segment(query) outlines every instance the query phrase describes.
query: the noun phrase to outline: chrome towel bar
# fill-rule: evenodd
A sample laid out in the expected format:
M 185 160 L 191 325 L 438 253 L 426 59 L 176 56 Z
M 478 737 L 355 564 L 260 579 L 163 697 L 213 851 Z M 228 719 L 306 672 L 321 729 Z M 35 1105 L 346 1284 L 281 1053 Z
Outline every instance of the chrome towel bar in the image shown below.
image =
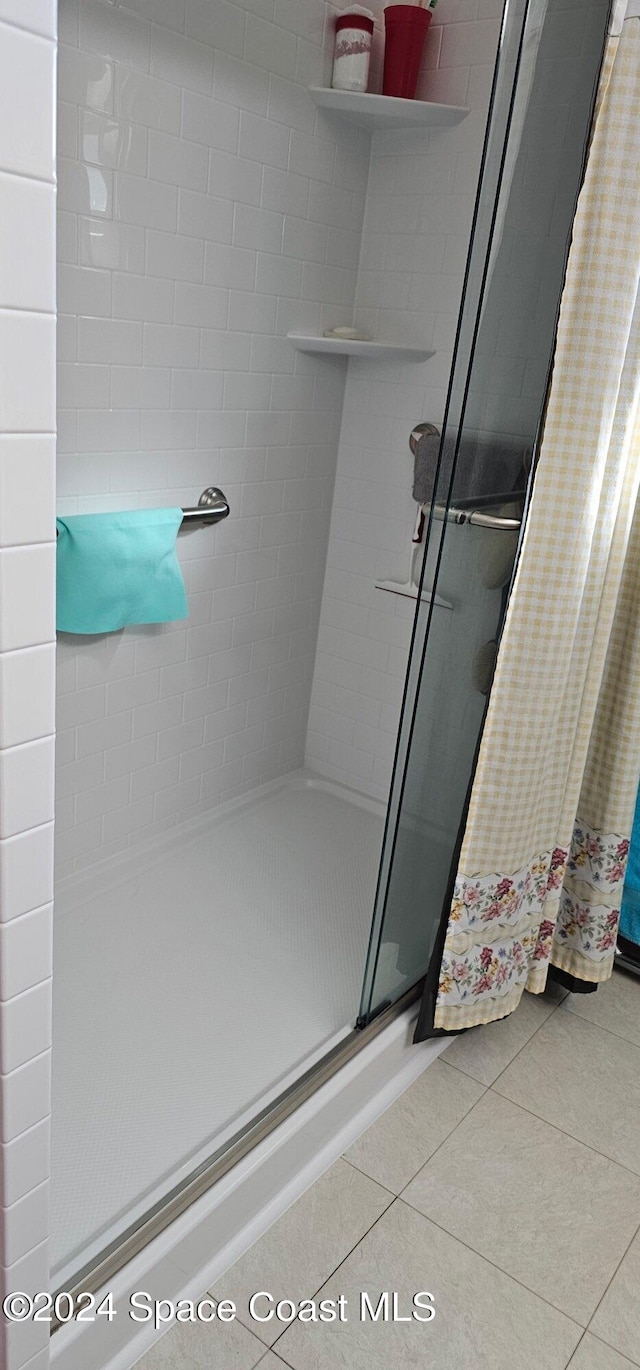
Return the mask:
M 462 524 L 468 523 L 477 526 L 502 531 L 519 531 L 522 519 L 486 512 L 490 508 L 522 502 L 526 499 L 526 491 L 509 491 L 480 496 L 462 498 L 449 507 L 439 504 L 434 506 L 433 515 L 436 520 Z
M 433 509 L 433 517 L 438 521 L 445 521 L 460 525 L 467 524 L 500 531 L 520 531 L 522 519 L 487 513 L 478 508 L 464 508 L 453 505 L 448 508 L 443 505 L 435 505 Z
M 183 508 L 183 525 L 191 526 L 199 524 L 204 525 L 213 524 L 229 516 L 230 510 L 228 502 L 222 491 L 216 487 L 208 487 L 202 492 L 197 506 Z
M 526 491 L 511 491 L 479 496 L 462 498 L 449 507 L 437 503 L 433 508 L 433 518 L 441 522 L 449 522 L 460 525 L 469 524 L 499 531 L 519 531 L 523 520 L 483 511 L 504 504 L 512 504 L 525 499 Z M 409 438 L 409 446 L 413 456 L 417 456 L 420 440 L 425 436 L 440 437 L 440 431 L 436 425 L 426 422 L 421 422 L 414 427 Z M 423 516 L 427 513 L 428 505 L 420 506 L 413 542 L 420 542 L 422 535 Z

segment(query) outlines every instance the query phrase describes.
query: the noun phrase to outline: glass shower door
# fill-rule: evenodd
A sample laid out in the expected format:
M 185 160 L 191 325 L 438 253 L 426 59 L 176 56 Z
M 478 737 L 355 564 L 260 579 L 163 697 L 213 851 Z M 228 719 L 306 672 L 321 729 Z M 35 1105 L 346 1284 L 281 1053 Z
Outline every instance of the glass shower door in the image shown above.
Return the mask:
M 581 179 L 609 11 L 609 0 L 598 0 L 567 10 L 566 0 L 507 0 L 491 105 L 434 493 L 428 519 L 422 577 L 422 596 L 418 599 L 359 1022 L 364 1025 L 424 976 L 434 954 L 442 913 L 449 898 L 499 637 L 517 553 L 545 399 L 572 221 Z

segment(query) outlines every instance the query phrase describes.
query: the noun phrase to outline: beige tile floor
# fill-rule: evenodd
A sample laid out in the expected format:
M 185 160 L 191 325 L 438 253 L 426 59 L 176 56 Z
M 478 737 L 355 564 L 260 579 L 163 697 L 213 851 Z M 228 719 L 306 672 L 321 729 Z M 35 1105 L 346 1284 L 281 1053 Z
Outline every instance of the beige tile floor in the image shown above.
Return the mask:
M 640 1365 L 640 980 L 618 973 L 590 999 L 552 992 L 540 999 L 528 996 L 512 1019 L 462 1035 L 210 1291 L 237 1301 L 238 1322 L 174 1328 L 139 1363 L 138 1370 L 396 1370 L 619 1370 Z M 247 1314 L 248 1296 L 260 1288 L 277 1298 L 346 1298 L 346 1321 L 256 1324 Z M 359 1321 L 359 1299 L 363 1289 L 376 1301 L 383 1290 L 398 1291 L 400 1313 L 406 1315 L 414 1292 L 429 1290 L 436 1310 L 432 1321 Z

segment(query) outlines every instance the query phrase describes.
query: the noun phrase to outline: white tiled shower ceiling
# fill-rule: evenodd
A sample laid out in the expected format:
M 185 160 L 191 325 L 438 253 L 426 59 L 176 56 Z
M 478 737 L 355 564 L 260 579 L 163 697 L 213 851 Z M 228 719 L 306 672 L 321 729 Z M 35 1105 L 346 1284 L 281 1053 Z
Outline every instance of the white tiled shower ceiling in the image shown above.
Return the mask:
M 347 363 L 296 354 L 286 339 L 288 329 L 315 330 L 352 319 L 371 142 L 367 134 L 315 112 L 305 87 L 329 81 L 333 9 L 323 0 L 121 0 L 60 0 L 59 283 L 59 510 L 66 512 L 194 502 L 205 485 L 220 482 L 233 509 L 227 524 L 179 535 L 192 616 L 186 623 L 133 630 L 102 639 L 59 637 L 58 866 L 64 875 L 302 763 Z M 480 117 L 405 145 L 392 195 L 405 195 L 414 174 L 436 217 L 418 238 L 409 198 L 406 218 L 388 223 L 387 252 L 375 253 L 371 227 L 387 211 L 388 187 L 373 170 L 358 294 L 362 306 L 385 309 L 384 329 L 436 339 L 441 355 L 425 366 L 375 370 L 353 362 L 341 457 L 354 450 L 353 425 L 358 422 L 361 471 L 352 482 L 355 508 L 340 502 L 336 514 L 369 582 L 372 553 L 386 563 L 390 543 L 403 545 L 410 495 L 405 435 L 416 420 L 442 410 L 488 87 L 497 40 L 499 0 L 443 0 L 427 44 L 421 90 L 436 100 L 472 99 Z M 316 709 L 309 758 L 362 788 L 382 793 L 406 657 L 408 608 L 402 603 L 379 614 L 359 610 L 353 630 L 342 619 L 329 646 L 341 678 L 326 682 L 328 616 L 318 660 L 319 706 L 326 704 L 325 683 L 336 685 L 332 700 L 352 735 L 357 698 L 353 654 L 368 678 L 355 737 L 320 742 Z M 414 293 L 408 253 L 444 284 L 439 305 Z M 381 462 L 379 435 L 391 428 L 392 493 L 376 485 L 376 514 L 369 509 Z M 327 584 L 329 617 L 348 584 L 334 559 Z

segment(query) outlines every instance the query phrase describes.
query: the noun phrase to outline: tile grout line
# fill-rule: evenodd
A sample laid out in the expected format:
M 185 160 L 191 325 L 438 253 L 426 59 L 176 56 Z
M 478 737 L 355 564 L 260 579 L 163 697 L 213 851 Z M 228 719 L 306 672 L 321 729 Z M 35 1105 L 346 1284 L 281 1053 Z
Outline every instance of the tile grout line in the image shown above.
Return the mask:
M 564 1011 L 570 1013 L 572 1017 L 578 1018 L 580 1022 L 587 1023 L 589 1027 L 593 1028 L 615 1038 L 616 1041 L 626 1041 L 628 1045 L 632 1046 L 640 1055 L 640 1044 L 634 1042 L 609 1028 L 597 1023 L 592 1020 L 570 1010 Z M 562 1008 L 562 1002 L 555 1007 Z M 605 981 L 604 984 L 609 983 Z
M 607 1028 L 573 1009 L 568 1009 L 564 1011 L 569 1013 L 578 1018 L 581 1022 L 585 1022 L 615 1037 L 619 1041 L 623 1041 L 630 1045 L 635 1047 L 640 1051 L 640 1043 L 637 1042 L 621 1033 L 616 1033 L 612 1028 Z M 640 992 L 640 982 L 639 984 L 639 994 Z
M 390 1201 L 369 1227 L 365 1230 L 346 1254 L 313 1291 L 308 1297 L 314 1299 L 330 1278 L 331 1279 L 375 1227 L 380 1220 L 390 1209 L 397 1200 L 397 1196 L 383 1186 L 377 1186 L 390 1195 Z M 268 1349 L 272 1349 L 289 1328 L 285 1327 Z M 297 1317 L 294 1322 L 298 1321 Z
M 417 1170 L 412 1174 L 410 1178 L 403 1187 L 394 1197 L 398 1198 L 426 1165 L 430 1163 L 433 1158 L 453 1135 L 457 1129 L 479 1103 L 491 1087 L 482 1085 L 483 1082 L 473 1081 L 481 1086 L 482 1092 L 479 1096 L 469 1107 L 453 1126 L 450 1130 L 433 1151 L 419 1166 Z M 375 1178 L 363 1170 L 346 1156 L 344 1153 L 341 1158 L 345 1161 L 360 1173 L 366 1176 L 373 1181 Z M 397 1103 L 403 1097 L 402 1093 L 393 1103 Z M 407 1093 L 412 1086 L 409 1086 L 407 1090 L 403 1093 Z M 377 1121 L 379 1121 L 384 1116 L 384 1112 Z M 470 1079 L 471 1077 L 467 1076 L 466 1078 Z M 389 1108 L 393 1107 L 392 1103 Z M 374 1122 L 371 1126 L 375 1126 Z M 427 1067 L 428 1070 L 431 1067 Z M 379 1181 L 374 1182 L 379 1183 Z
M 640 1362 L 632 1360 L 617 1348 L 607 1341 L 600 1334 L 592 1333 L 588 1327 L 585 1331 L 585 1336 L 588 1335 L 600 1344 L 608 1349 L 612 1350 L 617 1355 L 621 1357 L 632 1366 L 640 1365 Z M 582 1337 L 581 1341 L 585 1339 Z
M 552 1006 L 549 1012 L 533 1031 L 522 1045 L 499 1072 L 491 1083 L 485 1086 L 488 1089 L 494 1087 L 496 1083 L 522 1052 L 530 1043 L 540 1030 L 540 1029 L 546 1025 L 554 1014 L 561 1007 L 561 1003 Z M 458 1070 L 480 1084 L 484 1084 L 484 1081 L 478 1080 L 476 1076 L 472 1076 L 460 1066 L 452 1062 L 450 1063 L 452 1068 Z M 490 1023 L 476 1025 L 480 1028 L 495 1025 Z M 442 1059 L 446 1060 L 446 1052 L 442 1052 Z M 463 1034 L 459 1033 L 455 1035 L 460 1039 Z M 506 1019 L 496 1020 L 497 1021 L 506 1021 Z M 476 1029 L 469 1029 L 470 1032 Z M 517 1007 L 513 1012 L 517 1012 Z M 513 1015 L 507 1015 L 508 1018 Z M 536 998 L 539 996 L 532 996 Z
M 631 1247 L 636 1240 L 640 1231 L 640 1223 L 628 1244 L 596 1307 L 590 1319 L 586 1329 L 589 1329 L 603 1302 L 624 1261 L 629 1253 Z M 605 1345 L 609 1345 L 602 1336 L 599 1338 Z M 619 1348 L 613 1347 L 612 1349 L 616 1350 Z M 620 1351 L 619 1354 L 624 1354 Z M 591 1335 L 598 1335 L 594 1333 Z
M 486 1096 L 490 1087 L 486 1087 L 483 1092 L 467 1111 L 454 1127 L 447 1135 L 431 1155 L 415 1173 L 396 1197 L 400 1199 L 406 1190 L 416 1177 L 433 1159 L 438 1154 L 442 1148 L 454 1135 L 457 1130 Z
M 457 1242 L 477 1258 L 493 1268 L 524 1290 L 534 1298 L 539 1300 L 580 1329 L 583 1334 L 587 1329 L 587 1325 L 581 1323 L 574 1317 L 529 1286 L 516 1276 L 499 1265 L 489 1257 L 477 1250 L 460 1237 L 452 1233 L 439 1222 L 417 1209 L 403 1196 L 399 1196 L 397 1202 L 402 1203 L 414 1214 L 426 1220 L 452 1240 Z M 576 1352 L 574 1347 L 572 1355 Z
M 580 1144 L 593 1153 L 617 1167 L 635 1179 L 640 1181 L 640 1171 L 634 1171 L 628 1166 L 579 1137 L 538 1114 L 531 1108 L 517 1102 L 491 1085 L 490 1089 L 494 1091 L 498 1097 L 519 1108 L 524 1112 L 551 1127 L 561 1134 Z
M 581 1345 L 582 1345 L 587 1335 L 587 1329 L 585 1328 L 579 1341 L 570 1356 L 568 1361 L 565 1364 L 564 1370 L 568 1370 Z
M 532 1116 L 554 1128 L 560 1133 L 567 1136 L 585 1146 L 589 1150 L 609 1161 L 637 1179 L 640 1178 L 640 1172 L 633 1171 L 628 1166 L 605 1153 L 600 1151 L 589 1143 L 560 1127 L 555 1123 L 551 1123 L 532 1109 L 519 1103 L 515 1105 Z M 562 1009 L 563 1000 L 552 1009 L 552 1010 L 531 1036 L 499 1074 L 487 1089 L 494 1090 L 497 1095 L 511 1103 L 515 1102 L 496 1088 L 499 1081 L 521 1053 L 533 1040 L 537 1034 L 550 1020 L 556 1012 Z M 619 1038 L 611 1032 L 611 1036 L 616 1036 L 616 1040 L 628 1040 Z M 583 1019 L 580 1021 L 589 1021 Z
M 273 1355 L 278 1362 L 287 1367 L 287 1370 L 295 1370 L 295 1368 L 291 1367 L 290 1363 L 285 1361 L 281 1356 L 274 1352 L 271 1346 L 267 1351 L 265 1356 L 261 1357 L 254 1368 L 254 1370 L 258 1370 L 265 1362 L 269 1354 Z
M 498 1082 L 506 1072 L 514 1063 L 522 1053 L 530 1044 L 543 1027 L 547 1025 L 555 1014 L 561 1008 L 563 1000 L 552 1008 L 551 1011 L 539 1025 L 527 1040 L 518 1050 L 512 1058 L 493 1080 L 490 1088 L 494 1088 Z
M 287 1370 L 295 1370 L 295 1368 L 291 1367 L 291 1363 L 287 1362 L 270 1348 L 271 1353 L 280 1364 L 287 1367 Z M 266 1357 L 262 1357 L 255 1368 L 255 1370 L 259 1370 L 259 1367 L 264 1364 Z

